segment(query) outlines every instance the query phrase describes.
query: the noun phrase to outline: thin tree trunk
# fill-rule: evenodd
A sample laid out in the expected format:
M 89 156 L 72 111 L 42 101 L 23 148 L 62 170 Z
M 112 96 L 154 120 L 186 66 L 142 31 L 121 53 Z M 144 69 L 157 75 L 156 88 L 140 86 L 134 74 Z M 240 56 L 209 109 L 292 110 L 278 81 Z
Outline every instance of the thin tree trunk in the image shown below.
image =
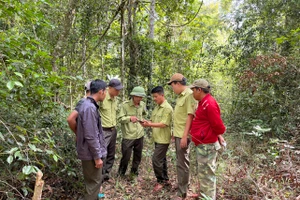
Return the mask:
M 68 37 L 71 29 L 72 27 L 73 20 L 75 16 L 76 11 L 79 0 L 70 0 L 69 9 L 66 13 L 65 16 L 63 26 L 63 31 L 60 35 L 55 47 L 54 48 L 52 54 L 52 61 L 51 59 L 52 69 L 53 71 L 57 71 L 58 68 L 56 63 L 58 58 L 62 56 L 61 55 L 64 49 L 64 44 Z
M 85 35 L 83 35 L 82 48 L 82 60 L 83 62 L 86 58 L 86 39 Z M 86 78 L 86 63 L 84 63 L 83 68 L 83 77 Z
M 149 38 L 153 40 L 154 38 L 154 33 L 155 17 L 155 2 L 156 4 L 155 0 L 151 0 L 149 16 Z
M 150 48 L 151 54 L 151 58 L 148 75 L 148 82 L 149 80 L 148 87 L 148 97 L 152 96 L 151 95 L 151 90 L 153 86 L 152 81 L 152 77 L 154 61 L 154 36 L 155 18 L 155 0 L 151 0 L 149 16 L 149 37 L 152 43 L 151 44 Z M 147 106 L 148 110 L 151 106 L 151 102 L 153 102 L 149 100 L 148 102 L 147 100 Z
M 120 49 L 121 55 L 121 60 L 120 58 L 121 66 L 121 80 L 124 86 L 125 84 L 125 53 L 125 32 L 126 30 L 124 16 L 124 9 L 122 9 L 121 12 L 121 23 L 120 21 L 121 29 L 121 51 Z M 125 90 L 122 90 L 122 99 L 124 102 L 125 96 Z

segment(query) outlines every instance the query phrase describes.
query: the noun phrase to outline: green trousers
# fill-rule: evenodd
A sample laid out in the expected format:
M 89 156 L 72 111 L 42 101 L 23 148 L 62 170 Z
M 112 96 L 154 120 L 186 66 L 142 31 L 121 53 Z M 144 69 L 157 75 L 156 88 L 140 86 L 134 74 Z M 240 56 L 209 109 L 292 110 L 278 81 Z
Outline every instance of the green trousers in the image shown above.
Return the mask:
M 82 164 L 84 180 L 86 189 L 86 193 L 84 197 L 85 200 L 97 200 L 98 198 L 98 194 L 101 186 L 102 180 L 102 168 L 97 168 L 96 169 L 94 160 L 82 160 Z

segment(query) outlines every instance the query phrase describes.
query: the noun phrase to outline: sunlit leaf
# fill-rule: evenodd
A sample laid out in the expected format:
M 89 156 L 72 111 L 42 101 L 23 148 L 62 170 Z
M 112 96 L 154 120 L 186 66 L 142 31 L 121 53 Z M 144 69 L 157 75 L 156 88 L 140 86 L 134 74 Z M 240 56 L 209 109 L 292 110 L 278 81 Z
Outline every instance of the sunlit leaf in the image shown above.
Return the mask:
M 9 154 L 12 154 L 19 149 L 17 148 L 19 147 L 15 147 L 13 149 L 12 147 L 9 151 L 5 151 Z
M 13 161 L 13 156 L 11 154 L 9 157 L 8 155 L 7 161 L 10 165 Z
M 58 158 L 54 153 L 53 158 L 56 163 L 58 160 Z
M 17 158 L 22 159 L 23 157 L 20 151 L 16 151 L 14 154 L 14 158 L 16 159 Z
M 21 188 L 22 191 L 25 197 L 26 196 L 28 195 L 28 191 L 27 188 L 23 187 L 24 188 Z
M 36 167 L 31 165 L 27 166 L 25 166 L 22 168 L 22 172 L 26 175 L 28 175 L 32 173 L 36 173 L 37 171 Z
M 28 146 L 29 146 L 31 150 L 36 151 L 37 149 L 35 145 L 34 144 L 30 144 L 29 142 Z
M 15 72 L 13 73 L 21 78 L 23 78 L 23 75 L 22 74 L 18 72 Z
M 12 90 L 15 84 L 15 82 L 13 81 L 9 81 L 6 86 L 8 86 L 6 87 L 10 90 Z
M 18 87 L 23 87 L 23 84 L 21 82 L 17 81 L 15 81 L 15 85 L 20 86 Z

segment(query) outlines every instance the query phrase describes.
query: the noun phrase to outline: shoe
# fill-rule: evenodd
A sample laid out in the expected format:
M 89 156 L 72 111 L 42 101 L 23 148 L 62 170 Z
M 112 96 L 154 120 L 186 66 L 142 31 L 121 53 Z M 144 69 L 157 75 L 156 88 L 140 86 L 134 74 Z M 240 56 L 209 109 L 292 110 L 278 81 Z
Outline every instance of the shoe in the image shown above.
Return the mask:
M 161 190 L 163 187 L 163 185 L 159 183 L 156 183 L 155 188 L 154 186 L 153 192 L 157 192 Z
M 102 193 L 98 193 L 98 199 L 104 198 L 106 196 Z

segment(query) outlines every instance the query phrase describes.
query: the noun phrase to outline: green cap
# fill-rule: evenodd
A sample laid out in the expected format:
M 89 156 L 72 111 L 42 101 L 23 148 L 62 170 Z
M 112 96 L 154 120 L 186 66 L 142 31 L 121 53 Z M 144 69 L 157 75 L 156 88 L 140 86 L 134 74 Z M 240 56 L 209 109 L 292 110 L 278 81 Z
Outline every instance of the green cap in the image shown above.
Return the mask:
M 145 91 L 143 87 L 137 86 L 136 88 L 135 86 L 130 94 L 131 96 L 135 96 L 144 97 L 146 96 Z

